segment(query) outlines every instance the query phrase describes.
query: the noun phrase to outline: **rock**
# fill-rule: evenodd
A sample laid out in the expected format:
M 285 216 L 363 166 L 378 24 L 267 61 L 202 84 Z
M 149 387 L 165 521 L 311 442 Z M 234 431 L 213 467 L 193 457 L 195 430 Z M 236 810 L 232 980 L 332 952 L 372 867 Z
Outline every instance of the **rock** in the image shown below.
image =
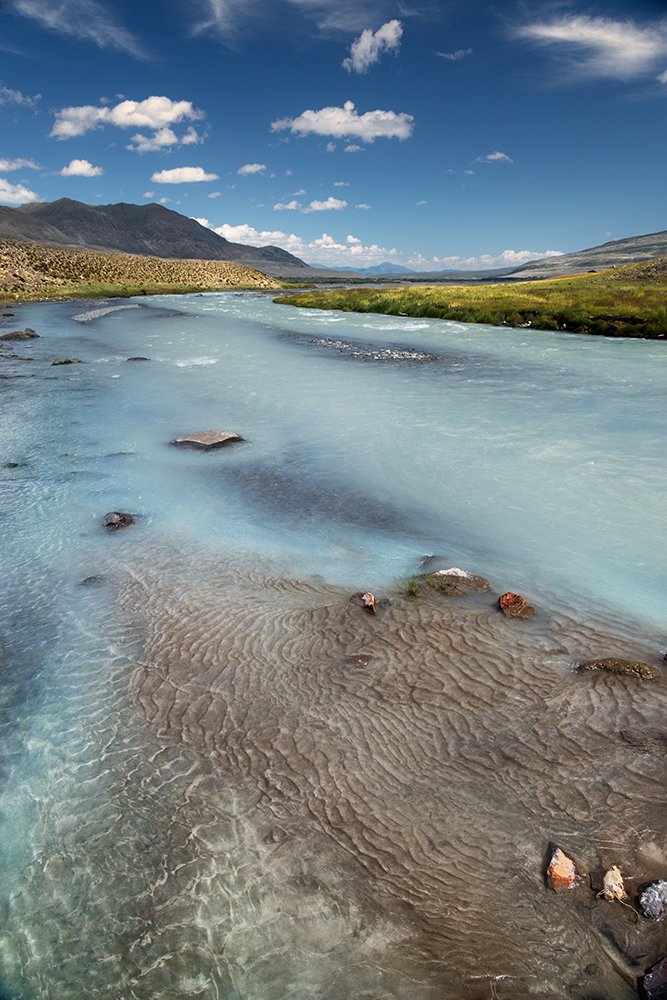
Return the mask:
M 667 882 L 661 880 L 657 880 L 647 885 L 641 889 L 638 895 L 639 908 L 642 915 L 648 919 L 655 920 L 660 920 L 667 912 Z
M 667 955 L 651 967 L 640 982 L 641 996 L 646 1000 L 667 1000 Z
M 527 603 L 524 597 L 516 593 L 508 592 L 499 597 L 498 602 L 499 607 L 503 614 L 509 617 L 525 619 L 531 619 L 535 617 L 535 609 Z
M 194 432 L 178 438 L 171 442 L 171 444 L 205 450 L 211 450 L 245 440 L 240 436 L 234 432 L 218 430 L 208 431 Z
M 614 674 L 637 677 L 646 680 L 659 680 L 663 676 L 659 668 L 639 661 L 635 661 L 612 657 L 578 662 L 577 670 L 588 672 L 603 671 Z
M 75 364 L 82 363 L 81 359 L 75 358 L 63 358 L 59 359 L 55 359 L 51 364 L 53 366 Z
M 8 462 L 4 464 L 4 468 L 10 470 L 16 469 L 21 467 L 21 463 L 15 462 Z
M 103 521 L 103 526 L 110 530 L 116 530 L 130 526 L 136 521 L 132 514 L 125 512 L 119 512 L 115 511 L 105 514 Z
M 556 891 L 576 888 L 581 882 L 581 878 L 577 872 L 575 862 L 559 848 L 555 846 L 546 873 L 547 884 Z
M 92 575 L 83 579 L 80 583 L 81 586 L 93 586 L 101 583 L 103 580 L 102 576 L 98 575 Z
M 142 356 L 133 356 L 128 358 L 127 357 L 127 361 L 134 362 L 145 361 L 149 361 L 150 359 L 146 357 Z
M 617 866 L 612 866 L 604 872 L 603 881 L 603 887 L 598 895 L 609 901 L 617 900 L 623 902 L 628 900 L 620 870 Z
M 358 592 L 349 599 L 372 614 L 377 614 L 377 603 L 374 595 L 370 592 Z
M 407 584 L 408 593 L 412 596 L 422 596 L 430 592 L 436 591 L 447 596 L 459 596 L 476 592 L 481 593 L 491 591 L 491 585 L 487 579 L 456 567 L 448 568 L 411 577 Z
M 0 340 L 5 341 L 23 341 L 31 339 L 39 338 L 39 334 L 30 328 L 26 328 L 21 331 L 14 331 L 0 336 Z

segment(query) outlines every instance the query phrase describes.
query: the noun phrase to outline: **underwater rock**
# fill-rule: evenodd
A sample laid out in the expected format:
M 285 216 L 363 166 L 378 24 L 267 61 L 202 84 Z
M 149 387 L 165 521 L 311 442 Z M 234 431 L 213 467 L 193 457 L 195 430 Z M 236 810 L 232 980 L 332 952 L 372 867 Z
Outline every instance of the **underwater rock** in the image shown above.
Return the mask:
M 577 872 L 575 862 L 559 848 L 555 847 L 552 854 L 546 873 L 547 884 L 556 891 L 576 888 L 581 882 L 581 878 Z
M 640 982 L 641 991 L 640 995 L 646 1000 L 667 1000 L 667 956 L 665 956 L 651 967 Z
M 40 335 L 30 328 L 26 328 L 21 331 L 14 331 L 0 336 L 0 341 L 23 341 L 31 339 L 39 338 Z
M 578 662 L 577 670 L 588 672 L 601 671 L 619 675 L 638 677 L 645 680 L 659 680 L 662 676 L 661 669 L 643 662 L 611 657 Z
M 127 361 L 134 362 L 145 361 L 149 361 L 150 359 L 146 357 L 142 356 L 133 356 L 127 358 Z
M 171 442 L 172 444 L 205 450 L 210 450 L 234 443 L 243 441 L 242 437 L 234 432 L 218 430 L 194 432 L 178 438 Z
M 408 591 L 411 596 L 423 596 L 429 592 L 435 591 L 448 596 L 460 596 L 472 593 L 483 593 L 491 590 L 491 585 L 487 579 L 456 567 L 449 568 L 423 574 L 411 578 L 408 582 Z
M 370 613 L 375 614 L 377 613 L 377 602 L 375 596 L 370 592 L 359 592 L 351 596 L 350 600 L 366 610 Z
M 500 596 L 498 600 L 498 605 L 503 614 L 509 617 L 525 619 L 531 619 L 535 617 L 535 609 L 529 605 L 523 596 L 511 592 L 507 592 Z
M 80 581 L 80 586 L 92 586 L 100 584 L 103 580 L 103 577 L 99 575 L 92 575 L 87 577 Z
M 103 521 L 103 526 L 110 530 L 116 530 L 127 527 L 135 523 L 135 518 L 131 513 L 114 511 L 105 514 Z
M 660 920 L 667 912 L 667 882 L 661 880 L 657 880 L 644 887 L 638 894 L 638 901 L 641 914 L 648 919 L 655 920 Z
M 608 901 L 618 900 L 624 903 L 628 900 L 620 870 L 617 866 L 612 866 L 605 871 L 603 878 L 603 889 L 597 894 Z
M 62 358 L 53 360 L 51 364 L 53 366 L 75 364 L 82 363 L 81 359 L 75 358 Z

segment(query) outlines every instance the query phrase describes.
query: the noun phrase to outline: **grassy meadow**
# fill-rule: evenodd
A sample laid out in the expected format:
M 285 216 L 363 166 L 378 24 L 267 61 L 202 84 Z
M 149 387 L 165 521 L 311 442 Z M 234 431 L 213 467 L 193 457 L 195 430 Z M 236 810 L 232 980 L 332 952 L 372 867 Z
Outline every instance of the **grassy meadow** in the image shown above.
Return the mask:
M 525 282 L 514 281 L 497 284 L 456 285 L 316 291 L 275 299 L 279 303 L 303 307 L 415 317 L 436 318 L 464 322 L 589 334 L 656 339 L 667 337 L 667 258 L 657 258 L 650 261 L 577 276 Z

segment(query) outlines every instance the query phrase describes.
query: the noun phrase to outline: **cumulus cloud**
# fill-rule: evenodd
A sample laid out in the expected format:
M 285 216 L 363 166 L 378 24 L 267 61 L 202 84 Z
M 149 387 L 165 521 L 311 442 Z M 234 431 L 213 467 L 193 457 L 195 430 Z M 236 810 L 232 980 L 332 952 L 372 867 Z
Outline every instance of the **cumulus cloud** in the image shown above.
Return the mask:
M 142 101 L 124 100 L 112 107 L 104 105 L 96 106 L 90 105 L 66 107 L 58 111 L 50 136 L 62 140 L 82 135 L 94 129 L 109 125 L 121 128 L 148 128 L 154 131 L 153 141 L 159 132 L 183 121 L 196 121 L 204 118 L 204 113 L 193 107 L 190 101 L 174 101 L 164 96 L 151 96 Z M 137 148 L 141 143 L 151 141 L 140 135 L 135 135 L 132 141 L 135 145 L 128 148 Z
M 97 177 L 104 173 L 103 168 L 95 166 L 85 159 L 72 159 L 69 164 L 64 167 L 60 170 L 59 175 L 65 177 L 71 176 L 82 177 Z
M 5 105 L 14 105 L 34 109 L 36 105 L 41 99 L 41 94 L 30 96 L 24 94 L 20 91 L 12 88 L 7 87 L 0 83 L 0 106 Z
M 347 201 L 330 196 L 325 201 L 317 200 L 313 200 L 303 210 L 308 213 L 334 210 L 339 211 L 347 207 Z
M 201 143 L 203 139 L 194 127 L 190 126 L 180 138 L 170 127 L 164 127 L 157 130 L 152 134 L 148 136 L 138 133 L 133 136 L 126 148 L 140 154 L 165 150 L 177 146 L 186 146 Z
M 209 182 L 220 179 L 218 175 L 214 173 L 208 173 L 201 167 L 186 166 L 158 171 L 151 175 L 151 180 L 156 183 L 171 184 Z
M 366 266 L 399 256 L 399 251 L 395 248 L 386 248 L 376 244 L 364 245 L 356 236 L 348 235 L 343 242 L 326 233 L 315 239 L 308 241 L 296 234 L 279 231 L 261 231 L 247 224 L 214 226 L 206 218 L 199 218 L 195 220 L 231 242 L 237 242 L 252 246 L 276 245 L 300 257 L 306 257 L 312 263 L 320 263 L 330 266 Z
M 667 57 L 667 23 L 663 22 L 642 26 L 630 20 L 618 21 L 604 17 L 593 17 L 585 15 L 566 15 L 549 21 L 536 22 L 519 27 L 515 32 L 516 36 L 545 45 L 557 44 L 570 48 L 576 56 L 576 68 L 585 75 L 629 79 L 654 71 L 657 63 Z
M 412 135 L 414 119 L 412 115 L 392 111 L 376 110 L 359 115 L 352 101 L 348 101 L 341 107 L 326 107 L 319 110 L 307 110 L 296 117 L 276 120 L 271 125 L 271 132 L 287 131 L 300 136 L 312 135 L 327 136 L 335 138 L 355 138 L 370 144 L 377 138 L 397 138 L 402 141 Z
M 16 13 L 32 20 L 41 27 L 78 40 L 92 42 L 100 48 L 120 51 L 139 58 L 145 58 L 145 52 L 135 37 L 112 16 L 104 5 L 96 0 L 60 0 L 56 3 L 51 0 L 7 0 L 8 5 Z
M 0 204 L 18 205 L 40 201 L 39 195 L 20 184 L 13 184 L 3 178 L 0 178 Z
M 422 270 L 451 269 L 462 270 L 488 269 L 514 266 L 518 266 L 528 261 L 552 257 L 561 256 L 563 251 L 556 250 L 538 251 L 506 249 L 499 254 L 483 254 L 479 256 L 451 256 L 427 258 L 421 255 L 416 255 L 408 261 L 410 265 Z
M 275 211 L 293 211 L 300 210 L 302 206 L 298 201 L 294 200 L 287 203 L 277 202 L 279 203 L 274 204 L 273 209 Z
M 476 158 L 475 162 L 482 163 L 506 163 L 510 164 L 514 162 L 508 155 L 500 151 L 496 151 L 483 155 Z
M 241 176 L 263 174 L 267 169 L 267 165 L 260 163 L 249 163 L 242 166 L 237 170 L 237 174 Z
M 437 56 L 449 61 L 459 61 L 473 54 L 473 48 L 467 48 L 465 49 L 459 49 L 452 52 L 436 52 Z
M 344 152 L 352 154 L 357 153 L 363 151 L 363 147 L 362 147 L 357 144 L 350 144 L 344 147 Z
M 25 169 L 38 170 L 43 169 L 36 163 L 30 159 L 18 158 L 16 159 L 0 159 L 0 172 L 5 173 Z
M 358 38 L 353 41 L 350 48 L 350 56 L 345 59 L 341 65 L 350 73 L 354 72 L 360 74 L 367 73 L 371 66 L 378 62 L 384 52 L 398 52 L 403 32 L 401 20 L 394 19 L 384 24 L 375 32 L 370 29 L 365 29 Z

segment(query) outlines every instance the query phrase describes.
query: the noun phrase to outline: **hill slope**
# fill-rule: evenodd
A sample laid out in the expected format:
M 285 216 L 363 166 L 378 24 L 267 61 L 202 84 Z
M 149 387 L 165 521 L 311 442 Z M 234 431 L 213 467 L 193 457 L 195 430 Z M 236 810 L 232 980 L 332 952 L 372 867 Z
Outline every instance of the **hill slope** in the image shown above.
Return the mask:
M 123 203 L 98 206 L 92 206 L 65 198 L 54 202 L 24 205 L 19 208 L 0 208 L 0 235 L 13 239 L 34 240 L 38 242 L 180 259 L 235 261 L 266 271 L 286 267 L 308 272 L 308 264 L 276 246 L 254 247 L 230 242 L 192 219 L 157 204 L 137 205 Z
M 280 287 L 277 281 L 238 262 L 202 260 L 178 260 L 140 255 L 69 248 L 0 238 L 0 300 L 32 300 L 102 295 L 129 295 L 146 293 L 217 290 L 233 287 L 274 289 Z
M 512 271 L 512 277 L 518 279 L 565 276 L 595 270 L 597 271 L 667 256 L 667 231 L 661 231 L 656 233 L 637 236 L 611 241 L 598 246 L 564 255 L 530 262 Z

